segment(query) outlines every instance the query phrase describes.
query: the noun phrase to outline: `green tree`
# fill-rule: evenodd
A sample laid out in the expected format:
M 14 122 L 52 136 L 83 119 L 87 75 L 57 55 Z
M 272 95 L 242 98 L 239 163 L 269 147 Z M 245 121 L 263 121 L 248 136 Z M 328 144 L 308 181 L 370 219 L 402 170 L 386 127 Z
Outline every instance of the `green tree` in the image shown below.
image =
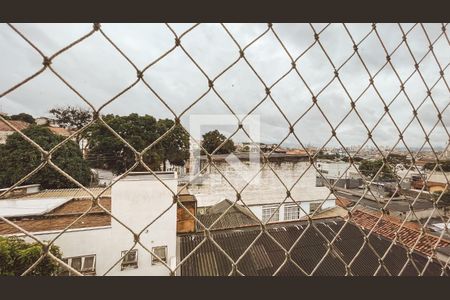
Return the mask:
M 380 173 L 377 178 L 378 180 L 385 181 L 391 181 L 395 179 L 396 177 L 392 167 L 386 163 L 383 167 L 383 162 L 381 159 L 375 160 L 371 160 L 367 159 L 362 161 L 361 162 L 359 166 L 359 170 L 363 175 L 368 177 L 372 179 L 377 173 L 382 167 L 382 169 Z
M 180 125 L 176 125 L 174 129 L 166 136 L 162 139 L 160 143 L 162 148 L 161 155 L 164 171 L 166 166 L 164 162 L 167 160 L 173 165 L 183 166 L 185 162 L 189 157 L 189 136 L 186 132 Z M 159 136 L 161 136 L 170 129 L 174 126 L 175 122 L 169 119 L 160 119 L 157 123 L 158 132 Z
M 11 186 L 36 168 L 41 163 L 42 159 L 41 153 L 18 133 L 14 133 L 8 137 L 5 144 L 0 146 L 0 187 L 7 187 Z M 84 185 L 88 185 L 91 181 L 91 172 L 87 162 L 83 160 L 81 151 L 76 143 L 72 141 L 68 141 L 56 151 L 52 155 L 52 162 L 79 182 Z M 47 165 L 25 182 L 25 184 L 40 183 L 43 188 L 60 188 L 75 187 L 77 186 L 64 176 L 51 167 Z M 65 139 L 63 137 L 53 134 L 48 128 L 40 126 L 33 125 L 21 131 L 27 136 L 38 144 L 45 150 L 49 150 Z
M 54 115 L 57 124 L 62 127 L 69 129 L 80 129 L 92 120 L 92 114 L 90 110 L 77 107 L 68 106 L 66 107 L 60 107 L 51 109 L 49 112 Z
M 92 167 L 107 169 L 116 174 L 121 174 L 135 164 L 136 158 L 133 151 L 104 126 L 100 124 L 95 124 L 89 131 L 88 137 L 89 149 L 88 159 Z M 127 116 L 107 115 L 102 118 L 112 129 L 124 139 L 134 148 L 140 152 L 153 143 L 174 125 L 174 121 L 167 119 L 157 120 L 153 117 L 148 115 L 140 116 L 134 113 Z M 167 160 L 174 165 L 184 165 L 189 156 L 189 136 L 178 124 L 173 130 L 144 154 L 143 161 L 153 170 L 160 170 L 163 164 Z M 145 171 L 145 167 L 140 165 L 136 167 L 135 171 Z
M 450 172 L 450 160 L 443 160 L 445 161 L 441 161 L 441 167 L 444 172 Z M 436 165 L 436 163 L 426 163 L 424 166 L 425 169 L 430 170 L 434 169 L 434 168 Z M 439 167 L 438 167 L 436 169 L 439 173 L 440 169 Z
M 25 272 L 29 267 L 39 259 L 42 254 L 42 247 L 36 242 L 32 243 L 28 243 L 21 239 L 16 237 L 4 237 L 0 236 L 0 275 L 19 276 Z M 59 264 L 47 256 L 28 274 L 38 276 L 52 276 L 57 275 L 59 268 Z M 52 245 L 50 248 L 50 252 L 57 257 L 61 259 L 62 255 L 59 246 Z
M 90 129 L 89 140 L 89 152 L 88 159 L 93 167 L 111 170 L 114 174 L 119 174 L 124 172 L 128 169 L 136 162 L 136 158 L 132 150 L 119 139 L 104 126 L 100 124 L 96 124 Z M 159 137 L 157 122 L 155 118 L 149 115 L 141 116 L 137 114 L 130 114 L 129 116 L 107 115 L 102 118 L 112 129 L 129 143 L 134 148 L 138 151 L 142 151 Z M 158 144 L 144 154 L 143 161 L 153 170 L 159 170 L 162 160 L 161 146 Z M 144 166 L 138 166 L 135 170 L 145 171 Z
M 435 192 L 432 194 L 432 198 L 433 202 L 436 202 L 438 198 L 439 202 L 437 204 L 438 207 L 446 207 L 450 206 L 450 193 L 448 190 L 444 192 Z M 439 199 L 439 198 L 440 197 L 442 198 Z M 442 197 L 441 195 L 442 193 Z
M 215 131 L 210 131 L 204 134 L 203 136 L 202 147 L 210 154 L 222 144 L 226 139 L 226 137 L 217 130 L 213 130 Z M 230 138 L 222 147 L 215 152 L 215 154 L 228 154 L 234 151 L 236 147 L 235 147 L 234 143 Z
M 12 120 L 23 121 L 28 123 L 33 124 L 35 123 L 35 119 L 30 115 L 25 113 L 21 113 L 16 115 L 7 116 L 6 119 Z

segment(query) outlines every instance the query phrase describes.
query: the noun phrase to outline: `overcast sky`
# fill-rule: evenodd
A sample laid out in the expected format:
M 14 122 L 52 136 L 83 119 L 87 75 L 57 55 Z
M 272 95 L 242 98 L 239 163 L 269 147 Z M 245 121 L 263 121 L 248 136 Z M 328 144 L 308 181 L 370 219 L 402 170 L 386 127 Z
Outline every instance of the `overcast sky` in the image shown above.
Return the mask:
M 97 32 L 52 61 L 52 67 L 58 72 L 97 108 L 136 80 L 136 72 L 130 63 Z M 205 77 L 179 47 L 146 71 L 144 77 L 149 84 L 178 115 L 209 88 Z M 0 99 L 0 110 L 9 114 L 25 112 L 35 116 L 48 116 L 48 110 L 56 106 L 73 105 L 87 107 L 81 99 L 48 70 L 36 78 Z M 174 45 L 174 36 L 165 24 L 102 24 L 102 29 L 133 62 L 141 70 Z M 212 79 L 234 62 L 239 56 L 238 47 L 219 24 L 202 24 L 182 37 L 181 44 Z M 0 23 L 0 94 L 41 68 L 43 62 L 41 56 L 7 25 Z M 265 97 L 265 88 L 246 63 L 242 59 L 214 82 L 216 90 L 237 114 L 246 114 Z M 266 84 L 270 86 L 291 68 L 291 60 L 273 34 L 269 32 L 245 51 L 245 56 Z M 48 56 L 90 31 L 93 24 L 14 24 L 18 29 Z M 125 116 L 131 113 L 149 114 L 159 118 L 174 118 L 143 83 L 139 83 L 101 111 Z M 271 90 L 272 97 L 292 123 L 299 118 L 312 103 L 311 94 L 293 70 Z M 334 77 L 333 69 L 317 42 L 297 63 L 297 68 L 315 95 Z M 289 133 L 287 123 L 269 98 L 252 113 L 261 117 L 261 142 L 277 143 Z M 353 44 L 342 24 L 330 24 L 320 35 L 320 40 L 335 65 L 339 66 L 353 53 Z M 314 32 L 308 24 L 273 24 L 274 29 L 294 59 L 314 42 Z M 318 98 L 318 104 L 335 127 L 351 108 L 349 98 L 338 81 L 334 80 Z M 331 134 L 331 129 L 315 106 L 295 127 L 295 132 L 304 144 L 322 146 Z M 444 69 L 450 62 L 449 40 L 443 35 L 434 45 L 435 58 L 430 52 L 419 65 L 421 73 L 429 88 L 439 79 L 439 69 L 436 58 Z M 338 73 L 351 98 L 356 99 L 367 86 L 369 77 L 358 57 L 354 55 Z M 386 61 L 386 55 L 374 32 L 358 46 L 358 50 L 372 75 L 376 73 Z M 383 104 L 372 87 L 356 102 L 356 108 L 369 128 L 373 127 L 384 112 Z M 360 145 L 367 137 L 367 131 L 353 111 L 335 132 L 344 145 Z M 207 95 L 188 111 L 182 118 L 183 124 L 189 129 L 189 116 L 197 114 L 227 114 L 231 113 L 211 90 Z M 391 67 L 387 66 L 375 77 L 375 86 L 388 104 L 399 91 L 400 84 Z M 225 24 L 242 48 L 267 29 L 267 24 Z M 414 72 L 414 61 L 404 43 L 391 58 L 393 65 L 403 81 Z M 402 93 L 389 107 L 391 115 L 402 130 L 412 118 L 412 108 Z M 377 144 L 391 146 L 398 140 L 398 132 L 387 115 L 372 134 Z M 377 28 L 388 52 L 392 52 L 402 40 L 402 32 L 397 24 L 378 24 Z M 417 25 L 408 35 L 407 41 L 416 59 L 420 60 L 428 50 L 429 44 L 421 26 Z M 426 97 L 426 88 L 417 71 L 404 88 L 416 108 Z M 438 112 L 429 97 L 417 112 L 425 131 L 429 132 L 436 122 Z M 431 92 L 438 110 L 443 110 L 450 101 L 449 88 L 441 79 Z M 404 135 L 408 145 L 421 146 L 424 141 L 424 134 L 418 122 L 414 121 Z M 440 123 L 429 137 L 433 146 L 446 147 L 449 137 Z M 348 29 L 357 43 L 371 30 L 371 24 L 349 24 Z M 424 24 L 430 39 L 434 41 L 441 32 L 441 24 Z M 193 24 L 169 24 L 179 36 Z M 450 107 L 441 114 L 446 127 L 450 125 Z M 282 145 L 294 147 L 299 145 L 292 137 Z M 312 24 L 318 33 L 327 24 Z M 403 30 L 408 31 L 414 24 L 403 24 Z M 246 141 L 241 133 L 235 140 Z M 230 128 L 220 128 L 231 134 Z M 447 68 L 444 79 L 449 79 Z M 338 144 L 333 140 L 329 146 Z

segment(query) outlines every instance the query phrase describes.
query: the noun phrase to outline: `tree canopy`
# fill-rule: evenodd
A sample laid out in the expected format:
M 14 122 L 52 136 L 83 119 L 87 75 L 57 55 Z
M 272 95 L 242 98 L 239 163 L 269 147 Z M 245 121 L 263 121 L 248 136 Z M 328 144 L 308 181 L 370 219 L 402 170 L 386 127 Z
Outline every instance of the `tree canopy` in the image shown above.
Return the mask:
M 132 150 L 126 145 L 102 124 L 95 124 L 90 130 L 88 137 L 89 143 L 89 152 L 88 159 L 93 167 L 107 169 L 116 174 L 123 173 L 135 163 L 135 156 Z M 131 114 L 127 116 L 107 115 L 102 118 L 111 128 L 139 152 L 143 150 L 155 141 L 175 124 L 172 120 L 166 119 L 157 121 L 154 117 L 148 115 L 140 116 L 137 114 Z M 187 134 L 178 124 L 173 130 L 144 154 L 143 159 L 144 163 L 149 166 L 152 170 L 160 170 L 163 163 L 166 160 L 175 165 L 184 165 L 185 160 L 189 157 L 189 139 Z M 139 166 L 134 170 L 145 170 L 144 166 Z
M 92 120 L 92 114 L 90 110 L 77 107 L 68 106 L 66 107 L 60 107 L 51 109 L 49 112 L 54 115 L 57 124 L 62 127 L 69 129 L 80 129 Z
M 450 172 L 450 160 L 443 160 L 445 161 L 441 161 L 441 167 L 443 172 Z M 424 165 L 424 169 L 431 170 L 435 169 L 436 163 L 427 163 Z M 442 170 L 438 167 L 437 166 L 436 171 L 440 171 Z
M 213 130 L 206 133 L 202 136 L 203 140 L 202 141 L 202 147 L 210 154 L 216 149 L 226 140 L 226 136 L 222 134 L 217 130 Z M 234 143 L 230 138 L 222 147 L 215 152 L 215 154 L 228 154 L 234 151 L 236 147 L 235 147 Z
M 157 121 L 158 134 L 161 136 L 170 129 L 174 126 L 176 127 L 166 136 L 160 142 L 162 149 L 161 153 L 163 163 L 167 160 L 173 165 L 183 166 L 189 157 L 189 136 L 185 130 L 179 125 L 175 125 L 175 121 L 168 119 L 161 119 Z M 165 163 L 164 166 L 165 169 Z
M 383 162 L 381 159 L 375 160 L 364 159 L 366 160 L 362 160 L 359 166 L 359 170 L 363 175 L 368 177 L 371 179 L 376 175 L 378 171 L 379 171 L 381 167 L 382 169 L 380 173 L 377 178 L 378 180 L 383 181 L 393 181 L 396 177 L 392 167 L 386 163 L 383 167 Z
M 23 121 L 34 125 L 35 121 L 34 117 L 26 113 L 20 113 L 16 115 L 6 116 L 4 116 L 5 119 L 10 120 Z
M 17 132 L 8 137 L 5 144 L 0 146 L 0 187 L 4 188 L 11 186 L 35 169 L 41 163 L 42 159 L 41 153 Z M 72 141 L 68 141 L 56 151 L 52 156 L 52 160 L 56 165 L 74 178 L 83 185 L 89 185 L 91 181 L 91 172 L 87 163 L 83 160 L 81 151 L 76 143 Z M 64 176 L 51 167 L 47 165 L 25 182 L 25 184 L 40 183 L 43 188 L 62 188 L 75 187 L 76 185 Z M 64 138 L 54 134 L 47 128 L 40 126 L 33 125 L 21 131 L 27 136 L 38 144 L 45 150 L 49 150 L 65 139 Z
M 22 239 L 15 237 L 4 237 L 0 236 L 0 275 L 19 276 L 25 272 L 29 267 L 39 259 L 42 254 L 42 247 L 37 242 L 31 243 L 27 243 Z M 52 276 L 57 275 L 59 268 L 59 264 L 50 258 L 46 256 L 28 275 L 45 276 Z M 49 250 L 52 254 L 61 259 L 62 254 L 58 246 L 52 245 Z

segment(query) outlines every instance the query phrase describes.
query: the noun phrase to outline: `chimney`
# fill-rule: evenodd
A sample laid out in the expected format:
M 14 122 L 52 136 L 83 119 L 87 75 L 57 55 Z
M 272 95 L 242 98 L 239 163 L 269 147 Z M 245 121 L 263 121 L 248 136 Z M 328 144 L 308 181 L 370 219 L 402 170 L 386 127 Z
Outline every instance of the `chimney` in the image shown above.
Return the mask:
M 197 210 L 197 200 L 195 196 L 190 194 L 180 194 L 179 199 L 182 204 L 185 208 L 183 208 L 178 202 L 177 207 L 177 233 L 191 233 L 196 231 L 196 219 L 192 216 L 196 216 Z M 187 209 L 191 214 L 189 214 L 186 210 Z

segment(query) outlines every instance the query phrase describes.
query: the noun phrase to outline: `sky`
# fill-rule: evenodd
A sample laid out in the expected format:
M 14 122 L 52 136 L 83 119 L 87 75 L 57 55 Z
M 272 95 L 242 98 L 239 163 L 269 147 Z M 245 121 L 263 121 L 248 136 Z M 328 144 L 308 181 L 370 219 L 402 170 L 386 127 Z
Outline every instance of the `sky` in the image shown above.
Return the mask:
M 449 92 L 449 70 L 445 69 L 450 62 L 449 40 L 444 34 L 440 38 L 442 24 L 424 24 L 427 35 L 421 25 L 405 24 L 376 24 L 383 46 L 369 24 L 325 24 L 272 24 L 277 37 L 271 30 L 247 48 L 248 44 L 267 30 L 268 24 L 223 24 L 233 37 L 234 41 L 221 24 L 201 24 L 181 35 L 196 24 L 102 24 L 101 29 L 140 70 L 152 64 L 144 73 L 144 78 L 149 85 L 178 116 L 209 89 L 206 77 L 179 46 L 154 64 L 157 58 L 174 46 L 176 38 L 171 30 L 181 37 L 181 45 L 209 78 L 215 78 L 214 87 L 222 100 L 211 90 L 200 100 L 181 116 L 181 122 L 190 131 L 190 118 L 200 115 L 218 116 L 231 113 L 224 100 L 235 114 L 243 116 L 250 112 L 260 120 L 260 142 L 279 143 L 289 134 L 288 120 L 293 123 L 303 116 L 294 126 L 294 132 L 304 145 L 324 146 L 331 134 L 331 129 L 322 112 L 336 129 L 336 135 L 345 146 L 360 145 L 367 139 L 367 131 L 360 119 L 371 129 L 378 124 L 372 134 L 377 145 L 394 147 L 400 134 L 388 114 L 378 123 L 384 112 L 384 105 L 380 97 L 389 105 L 389 111 L 395 123 L 402 130 L 413 120 L 403 135 L 408 146 L 419 147 L 424 143 L 424 129 L 427 133 L 438 123 L 429 137 L 433 147 L 446 147 L 449 139 L 447 131 L 450 123 Z M 51 66 L 97 109 L 136 80 L 136 70 L 108 41 L 100 32 L 96 33 L 55 58 Z M 27 83 L 0 98 L 0 110 L 9 114 L 28 113 L 35 117 L 48 116 L 51 108 L 69 105 L 89 108 L 83 101 L 50 71 L 46 71 Z M 7 24 L 0 24 L 0 94 L 42 68 L 42 57 L 14 31 Z M 12 24 L 48 57 L 90 31 L 93 24 Z M 157 118 L 175 118 L 146 85 L 139 83 L 102 109 L 101 113 L 127 115 L 131 113 L 150 114 Z M 400 92 L 400 82 L 390 64 L 379 71 L 386 62 L 384 46 L 389 54 L 397 49 L 390 58 L 395 70 L 403 81 L 409 78 L 405 86 L 407 96 L 416 109 L 421 123 L 413 119 L 413 110 L 405 94 Z M 229 136 L 239 124 L 237 120 L 233 125 L 202 126 L 202 133 L 216 127 Z M 307 111 L 313 102 L 311 92 L 316 95 L 334 78 L 334 70 L 329 58 L 337 68 L 346 62 L 339 70 L 340 83 L 336 77 L 317 97 L 317 105 Z M 261 79 L 259 79 L 243 58 L 231 66 L 239 57 L 239 47 L 245 48 L 244 55 Z M 299 147 L 298 141 L 291 134 L 281 146 Z M 273 99 L 268 98 L 253 110 L 267 95 L 262 81 L 268 86 L 275 84 L 270 91 Z M 353 111 L 341 122 L 351 109 L 349 94 L 356 103 L 356 109 L 360 117 Z M 245 134 L 240 132 L 232 138 L 239 142 L 249 141 Z M 365 65 L 373 77 L 375 73 L 374 86 L 369 86 L 369 77 Z M 327 54 L 314 39 L 314 30 L 319 33 L 319 39 Z M 352 37 L 357 44 L 361 59 L 354 53 Z M 415 69 L 413 56 L 418 60 L 423 59 L 419 65 L 420 74 Z M 433 52 L 423 57 L 429 49 L 428 37 L 433 43 Z M 290 56 L 296 59 L 297 72 L 292 69 Z M 435 85 L 429 98 L 423 79 L 429 87 Z M 402 30 L 407 33 L 407 45 L 402 43 Z M 333 138 L 326 146 L 338 146 L 337 141 Z M 444 81 L 439 74 L 439 64 L 444 70 Z M 442 123 L 437 120 L 438 110 L 442 112 Z

